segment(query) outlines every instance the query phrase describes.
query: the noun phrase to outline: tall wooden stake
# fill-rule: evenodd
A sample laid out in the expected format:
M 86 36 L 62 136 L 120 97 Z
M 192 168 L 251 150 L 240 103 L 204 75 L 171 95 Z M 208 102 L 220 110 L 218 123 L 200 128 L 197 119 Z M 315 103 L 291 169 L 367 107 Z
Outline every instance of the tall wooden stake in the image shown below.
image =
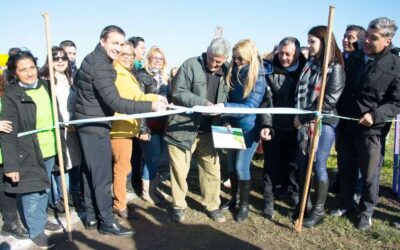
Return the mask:
M 311 144 L 311 150 L 309 158 L 305 180 L 302 197 L 300 211 L 298 220 L 296 222 L 295 227 L 296 231 L 301 232 L 304 216 L 304 212 L 306 205 L 312 171 L 314 163 L 315 156 L 319 140 L 319 127 L 318 125 L 322 117 L 317 117 L 316 122 L 316 126 L 315 127 Z M 325 55 L 323 63 L 323 72 L 322 79 L 321 90 L 318 102 L 318 107 L 317 111 L 321 113 L 322 109 L 325 92 L 325 87 L 327 79 L 327 74 L 329 61 L 329 57 L 331 49 L 332 31 L 335 7 L 331 6 L 329 8 L 328 29 L 328 33 L 327 42 L 325 48 Z
M 69 241 L 72 241 L 70 214 L 68 200 L 67 188 L 66 188 L 63 154 L 62 150 L 60 132 L 58 124 L 58 107 L 56 97 L 56 93 L 54 73 L 52 53 L 51 36 L 50 31 L 49 14 L 44 12 L 42 15 L 45 20 L 45 31 L 46 35 L 47 49 L 49 68 L 49 72 L 51 88 L 52 102 L 53 114 L 55 129 L 57 150 L 62 188 L 65 209 L 66 213 L 66 217 L 68 238 Z
M 399 182 L 399 155 L 400 147 L 399 143 L 400 143 L 399 139 L 400 131 L 400 125 L 399 118 L 400 120 L 400 115 L 397 115 L 395 124 L 394 143 L 394 156 L 393 154 L 394 159 L 393 172 L 392 191 L 399 196 L 400 195 Z

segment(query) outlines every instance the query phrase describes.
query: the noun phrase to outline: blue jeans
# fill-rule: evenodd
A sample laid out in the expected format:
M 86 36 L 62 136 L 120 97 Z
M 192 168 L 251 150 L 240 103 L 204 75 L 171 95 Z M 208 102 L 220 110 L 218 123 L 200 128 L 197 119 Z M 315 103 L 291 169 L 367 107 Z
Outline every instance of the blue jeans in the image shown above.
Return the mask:
M 163 139 L 163 134 L 151 134 L 150 141 L 140 141 L 140 146 L 142 150 L 143 154 L 144 162 L 142 178 L 145 180 L 152 180 L 156 177 L 157 173 L 158 167 L 162 159 L 163 152 L 166 150 L 166 145 Z
M 227 160 L 229 172 L 233 173 L 236 172 L 239 180 L 249 180 L 251 179 L 250 174 L 250 167 L 251 161 L 256 150 L 259 141 L 255 141 L 251 143 L 251 146 L 246 149 L 242 150 L 237 150 L 231 149 L 227 151 Z
M 44 232 L 46 221 L 47 223 L 47 212 L 48 196 L 47 191 L 44 190 L 41 192 L 30 193 L 18 195 L 22 202 L 23 211 L 28 230 L 30 239 L 34 239 L 36 237 L 40 234 Z
M 317 181 L 328 182 L 328 176 L 326 164 L 335 138 L 335 131 L 336 125 L 323 124 L 321 133 L 316 154 L 316 158 L 314 164 L 314 170 L 315 176 Z M 301 159 L 299 159 L 300 176 L 305 176 L 307 170 L 308 154 L 305 156 L 299 153 Z
M 52 173 L 55 163 L 55 157 L 46 158 L 48 159 L 44 161 L 44 162 L 46 169 L 49 181 L 49 182 L 52 183 Z M 53 197 L 53 191 L 52 189 L 53 185 L 51 184 L 50 186 L 50 188 L 47 188 L 46 191 L 48 196 L 49 202 L 52 206 L 53 205 L 53 201 L 51 197 Z
M 330 125 L 326 124 L 322 124 L 322 131 L 319 140 L 318 148 L 316 153 L 315 166 L 315 173 L 317 181 L 326 182 L 328 181 L 328 176 L 326 163 L 330 153 L 335 137 L 335 126 Z
M 61 176 L 60 171 L 53 171 L 52 174 L 51 184 L 52 192 L 52 197 L 50 197 L 50 200 L 54 201 L 54 203 L 56 203 L 60 201 L 60 199 L 63 199 L 62 187 L 61 180 Z M 69 184 L 70 182 L 69 173 L 67 170 L 64 175 L 65 177 L 66 186 L 67 190 L 67 194 L 69 191 Z

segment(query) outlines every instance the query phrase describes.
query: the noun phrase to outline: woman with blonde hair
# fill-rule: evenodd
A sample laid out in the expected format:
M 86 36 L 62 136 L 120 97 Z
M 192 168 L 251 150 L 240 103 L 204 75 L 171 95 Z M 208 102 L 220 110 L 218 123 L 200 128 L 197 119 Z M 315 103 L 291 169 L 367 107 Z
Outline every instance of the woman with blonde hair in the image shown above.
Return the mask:
M 265 70 L 262 65 L 258 51 L 254 43 L 249 38 L 238 42 L 233 48 L 233 56 L 228 70 L 227 81 L 231 87 L 231 91 L 228 98 L 228 102 L 222 104 L 226 107 L 249 108 L 259 108 L 263 98 L 267 84 L 265 77 Z M 247 114 L 243 115 L 230 115 L 225 126 L 232 127 L 241 128 L 245 139 L 246 149 L 242 150 L 228 150 L 228 167 L 230 172 L 231 190 L 232 197 L 228 203 L 222 206 L 222 209 L 235 209 L 237 202 L 237 193 L 240 189 L 239 201 L 239 209 L 235 219 L 239 222 L 245 220 L 248 216 L 249 210 L 250 180 L 250 167 L 251 161 L 256 149 L 259 139 L 260 126 L 256 121 L 257 116 L 254 114 Z
M 126 202 L 126 186 L 127 176 L 131 170 L 132 142 L 132 137 L 139 136 L 140 119 L 131 119 L 127 120 L 120 120 L 112 122 L 112 129 L 110 133 L 111 139 L 112 152 L 114 161 L 113 172 L 113 186 L 114 198 L 113 211 L 121 217 L 126 218 L 128 217 L 128 212 Z M 136 101 L 156 101 L 165 97 L 153 94 L 144 94 L 140 89 L 140 85 L 134 76 L 130 73 L 133 66 L 134 59 L 133 46 L 130 42 L 126 42 L 122 49 L 119 58 L 113 62 L 114 69 L 116 70 L 117 76 L 115 84 L 121 97 L 124 98 Z M 121 115 L 117 113 L 114 115 Z
M 142 199 L 152 204 L 158 204 L 160 201 L 156 194 L 157 179 L 157 170 L 163 155 L 166 149 L 166 146 L 163 139 L 164 129 L 166 125 L 166 117 L 157 117 L 159 118 L 143 119 L 140 130 L 140 145 L 143 153 L 144 163 L 142 178 Z M 168 79 L 166 73 L 167 63 L 164 52 L 160 48 L 153 46 L 149 51 L 147 55 L 144 68 L 137 72 L 136 76 L 144 93 L 158 94 L 167 98 L 170 99 L 170 89 L 166 79 Z

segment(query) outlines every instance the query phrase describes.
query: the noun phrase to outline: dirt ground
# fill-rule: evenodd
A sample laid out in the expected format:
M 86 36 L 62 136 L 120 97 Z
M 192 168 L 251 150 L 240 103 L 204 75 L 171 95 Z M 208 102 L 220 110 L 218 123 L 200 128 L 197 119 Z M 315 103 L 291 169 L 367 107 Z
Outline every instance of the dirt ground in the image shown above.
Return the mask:
M 249 219 L 241 223 L 234 222 L 231 212 L 226 212 L 227 222 L 219 224 L 212 221 L 206 215 L 202 206 L 199 202 L 200 198 L 196 168 L 192 168 L 188 178 L 190 191 L 187 199 L 189 206 L 184 223 L 180 224 L 173 222 L 170 217 L 170 208 L 169 197 L 160 208 L 147 204 L 140 199 L 129 195 L 133 218 L 128 220 L 119 220 L 123 225 L 134 228 L 137 232 L 135 236 L 125 237 L 105 236 L 95 231 L 86 231 L 76 212 L 72 208 L 73 232 L 73 242 L 67 242 L 65 233 L 51 235 L 55 241 L 58 249 L 72 250 L 77 249 L 215 249 L 359 249 L 400 249 L 400 230 L 393 229 L 390 225 L 392 221 L 400 221 L 400 206 L 399 199 L 394 197 L 389 193 L 391 169 L 384 170 L 382 174 L 383 178 L 380 195 L 380 202 L 374 215 L 373 226 L 368 232 L 360 232 L 355 227 L 357 220 L 356 216 L 352 215 L 348 218 L 337 218 L 327 217 L 324 224 L 312 229 L 305 229 L 300 233 L 294 232 L 294 227 L 287 215 L 290 210 L 287 200 L 277 201 L 276 206 L 277 214 L 273 221 L 265 219 L 261 216 L 262 202 L 262 193 L 261 168 L 253 166 L 252 171 L 253 180 L 252 184 L 251 211 Z M 0 237 L 0 242 L 3 242 L 1 249 L 38 249 L 28 240 L 18 241 L 10 237 Z M 327 203 L 327 210 L 334 208 L 337 201 L 331 193 Z M 170 193 L 169 180 L 164 180 L 161 186 L 161 190 L 168 194 Z M 229 198 L 229 190 L 223 187 L 223 202 Z M 59 219 L 65 226 L 65 218 Z

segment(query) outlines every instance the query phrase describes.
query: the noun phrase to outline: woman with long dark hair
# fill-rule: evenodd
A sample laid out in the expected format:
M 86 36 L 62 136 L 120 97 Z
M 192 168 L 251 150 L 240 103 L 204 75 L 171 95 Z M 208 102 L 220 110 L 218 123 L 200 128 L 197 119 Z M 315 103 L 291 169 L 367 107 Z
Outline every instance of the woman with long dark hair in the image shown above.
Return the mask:
M 321 89 L 322 79 L 322 66 L 324 58 L 328 56 L 329 65 L 322 110 L 322 114 L 337 114 L 336 105 L 343 90 L 345 81 L 344 65 L 342 55 L 332 33 L 331 50 L 329 55 L 325 55 L 325 49 L 327 41 L 327 26 L 314 26 L 308 33 L 309 59 L 304 67 L 300 76 L 296 92 L 296 108 L 313 111 L 317 110 L 318 101 Z M 326 163 L 335 138 L 335 129 L 340 119 L 334 117 L 323 117 L 321 133 L 314 163 L 315 185 L 315 197 L 312 210 L 304 220 L 303 225 L 307 227 L 311 227 L 323 221 L 325 215 L 324 206 L 328 191 L 328 176 L 326 168 Z M 304 186 L 304 182 L 309 154 L 311 138 L 315 125 L 316 127 L 314 115 L 297 115 L 294 120 L 294 126 L 298 129 L 299 149 L 298 160 L 300 193 L 302 194 Z M 297 211 L 294 216 L 297 217 Z M 298 210 L 299 204 L 296 209 Z
M 45 229 L 60 230 L 61 226 L 51 226 L 47 221 L 47 214 L 48 194 L 45 190 L 49 188 L 49 180 L 46 169 L 51 169 L 54 165 L 56 150 L 56 144 L 54 130 L 50 129 L 36 133 L 18 137 L 18 133 L 44 128 L 48 128 L 54 126 L 50 91 L 48 82 L 38 79 L 38 75 L 36 59 L 29 51 L 20 51 L 9 58 L 7 65 L 9 73 L 2 101 L 2 110 L 1 115 L 2 119 L 11 121 L 14 129 L 9 133 L 1 134 L 1 147 L 3 158 L 5 178 L 5 192 L 17 194 L 22 203 L 24 216 L 29 234 L 29 238 L 38 246 L 42 248 L 49 248 L 54 245 L 44 232 Z
M 69 64 L 67 53 L 61 47 L 53 46 L 52 51 L 53 65 L 54 71 L 56 96 L 58 105 L 59 119 L 62 122 L 67 122 L 73 117 L 76 95 L 76 91 L 73 85 L 72 73 Z M 79 143 L 73 126 L 62 126 L 59 131 L 63 137 L 64 165 L 66 170 L 65 173 L 65 179 L 68 194 L 70 190 L 70 182 L 74 197 L 74 203 L 79 202 L 79 170 L 81 163 L 81 155 Z M 49 207 L 57 213 L 61 214 L 65 213 L 63 195 L 61 185 L 61 178 L 59 169 L 57 163 L 53 170 L 48 173 L 51 181 L 51 190 L 49 200 Z M 50 76 L 48 59 L 39 72 L 40 77 L 46 80 L 48 80 Z M 70 180 L 70 171 L 72 179 Z
M 1 231 L 1 235 L 6 236 L 11 235 L 18 239 L 23 239 L 28 238 L 28 233 L 22 225 L 18 216 L 17 201 L 15 194 L 12 194 L 4 192 L 5 188 L 4 182 L 1 179 L 0 184 L 0 209 L 2 214 L 3 224 Z M 13 129 L 11 121 L 5 120 L 0 120 L 0 133 L 10 133 Z M 0 102 L 3 95 L 6 80 L 4 75 L 0 74 Z M 3 158 L 0 152 L 0 177 L 4 178 Z M 0 110 L 1 108 L 1 101 L 0 103 Z

